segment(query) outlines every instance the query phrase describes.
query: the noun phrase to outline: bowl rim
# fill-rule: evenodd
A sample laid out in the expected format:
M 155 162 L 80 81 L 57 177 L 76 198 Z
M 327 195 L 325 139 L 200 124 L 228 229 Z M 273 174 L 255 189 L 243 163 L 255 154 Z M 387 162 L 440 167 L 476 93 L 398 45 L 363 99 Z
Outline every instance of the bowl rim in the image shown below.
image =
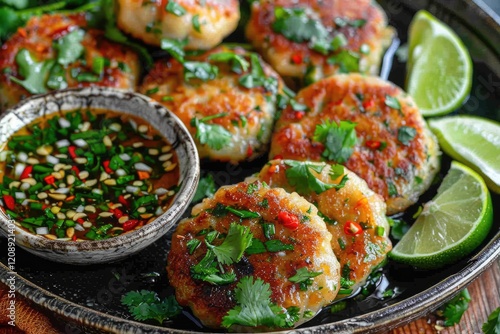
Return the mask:
M 195 193 L 200 176 L 200 162 L 195 143 L 183 122 L 172 112 L 166 107 L 145 95 L 128 90 L 106 87 L 86 87 L 82 88 L 71 88 L 28 97 L 4 112 L 0 117 L 0 124 L 10 115 L 39 101 L 48 102 L 55 102 L 68 96 L 73 96 L 84 98 L 98 95 L 107 99 L 121 99 L 125 97 L 138 99 L 165 119 L 167 125 L 166 116 L 172 119 L 177 131 L 175 131 L 183 137 L 177 146 L 184 146 L 186 155 L 186 177 L 182 178 L 182 171 L 180 174 L 181 180 L 179 189 L 170 207 L 153 221 L 136 230 L 109 239 L 97 240 L 85 240 L 77 242 L 70 242 L 66 240 L 52 240 L 31 233 L 15 225 L 15 233 L 37 243 L 36 251 L 41 250 L 60 251 L 67 255 L 82 252 L 89 252 L 139 244 L 146 240 L 145 236 L 159 232 L 163 235 L 172 228 L 188 206 Z M 0 233 L 7 234 L 9 225 L 12 220 L 0 209 Z M 143 117 L 135 113 L 131 114 L 142 119 L 161 133 L 157 127 Z M 32 119 L 28 122 L 23 121 L 24 126 L 32 122 Z M 92 263 L 107 261 L 103 259 L 99 261 L 92 261 Z M 168 229 L 163 228 L 171 221 Z M 1 141 L 0 145 L 5 144 Z

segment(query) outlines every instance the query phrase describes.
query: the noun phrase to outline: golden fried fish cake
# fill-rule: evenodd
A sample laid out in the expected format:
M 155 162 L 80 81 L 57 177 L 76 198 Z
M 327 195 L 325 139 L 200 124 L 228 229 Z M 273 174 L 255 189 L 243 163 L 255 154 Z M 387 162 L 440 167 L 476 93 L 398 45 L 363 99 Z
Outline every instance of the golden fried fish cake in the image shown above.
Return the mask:
M 279 74 L 286 78 L 290 77 L 303 79 L 302 84 L 307 84 L 336 73 L 359 72 L 374 75 L 378 73 L 383 52 L 390 44 L 394 34 L 392 28 L 388 27 L 386 15 L 374 1 L 367 0 L 355 1 L 327 0 L 261 0 L 252 2 L 251 16 L 246 29 L 246 35 L 253 45 Z
M 187 39 L 187 49 L 210 49 L 219 44 L 223 38 L 233 32 L 236 28 L 240 17 L 239 4 L 238 0 L 121 0 L 117 0 L 117 24 L 119 28 L 148 44 L 159 46 L 162 38 L 182 40 Z
M 386 205 L 382 197 L 371 190 L 367 185 L 365 181 L 352 172 L 340 165 L 332 166 L 323 162 L 303 162 L 292 160 L 272 160 L 264 166 L 258 174 L 247 179 L 247 183 L 256 179 L 268 184 L 272 188 L 276 187 L 284 189 L 289 192 L 296 192 L 315 205 L 327 224 L 328 229 L 332 235 L 331 246 L 340 264 L 343 281 L 342 287 L 347 293 L 340 292 L 337 298 L 347 297 L 350 290 L 354 291 L 365 283 L 369 274 L 383 262 L 388 252 L 393 248 L 388 236 L 390 228 L 386 216 Z
M 20 28 L 0 47 L 0 109 L 11 106 L 28 96 L 57 89 L 91 86 L 107 86 L 124 89 L 135 90 L 140 66 L 138 57 L 135 53 L 124 46 L 107 40 L 103 37 L 103 32 L 92 29 L 87 30 L 87 24 L 84 13 L 69 16 L 59 15 L 45 15 L 31 18 L 24 28 Z M 19 81 L 25 82 L 24 87 Z
M 233 330 L 260 331 L 294 327 L 312 318 L 321 308 L 334 300 L 339 288 L 339 264 L 330 246 L 331 236 L 314 206 L 295 193 L 290 194 L 279 188 L 272 189 L 260 182 L 243 183 L 221 187 L 212 198 L 206 199 L 194 208 L 191 217 L 181 221 L 172 238 L 171 250 L 168 255 L 167 271 L 170 283 L 175 289 L 175 295 L 180 305 L 189 306 L 204 325 L 212 328 L 229 327 Z M 253 320 L 255 327 L 250 328 L 243 322 L 235 322 L 233 327 L 227 325 L 229 312 L 233 316 L 240 305 L 235 290 L 239 284 L 249 279 L 269 284 L 271 309 L 275 309 L 271 324 L 264 319 Z M 238 241 L 231 229 L 243 229 L 251 234 L 250 244 Z M 215 247 L 223 248 L 225 254 L 233 254 L 234 260 L 229 261 L 223 256 L 208 255 Z M 280 324 L 279 320 L 292 315 L 293 320 Z M 210 272 L 203 272 L 207 268 L 216 268 Z M 256 293 L 266 295 L 260 288 Z M 238 248 L 241 257 L 236 256 Z
M 175 59 L 164 59 L 157 61 L 140 88 L 140 92 L 154 98 L 175 113 L 184 123 L 194 138 L 201 158 L 207 158 L 212 160 L 236 163 L 246 160 L 251 160 L 267 152 L 276 110 L 277 95 L 282 91 L 283 84 L 279 75 L 256 54 L 240 48 L 219 47 L 198 56 L 186 57 L 191 64 L 208 65 L 213 76 L 205 81 L 187 77 L 185 67 Z
M 370 188 L 386 199 L 388 215 L 401 212 L 417 201 L 419 196 L 428 188 L 439 168 L 440 151 L 434 136 L 429 130 L 412 98 L 396 86 L 379 78 L 363 76 L 358 73 L 348 75 L 336 75 L 322 80 L 300 91 L 295 99 L 309 108 L 306 112 L 296 111 L 290 106 L 281 114 L 272 137 L 270 157 L 278 156 L 286 159 L 320 161 L 325 160 L 341 163 L 365 180 Z M 342 121 L 344 130 L 337 130 Z M 357 138 L 353 139 L 352 127 Z

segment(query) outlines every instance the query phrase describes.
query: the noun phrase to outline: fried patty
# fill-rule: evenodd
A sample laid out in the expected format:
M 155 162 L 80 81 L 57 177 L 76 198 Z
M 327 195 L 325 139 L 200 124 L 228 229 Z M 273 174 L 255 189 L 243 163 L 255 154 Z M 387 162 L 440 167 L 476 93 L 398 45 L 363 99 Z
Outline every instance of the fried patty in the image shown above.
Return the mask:
M 239 305 L 234 291 L 243 278 L 251 277 L 253 281 L 261 280 L 270 286 L 270 302 L 280 310 L 275 316 L 293 311 L 298 316 L 289 327 L 297 326 L 313 317 L 320 309 L 334 300 L 339 288 L 339 265 L 330 247 L 331 235 L 313 205 L 295 193 L 290 194 L 279 188 L 272 189 L 260 182 L 249 183 L 244 182 L 220 188 L 212 198 L 206 199 L 192 210 L 192 217 L 180 222 L 172 238 L 172 243 L 168 258 L 167 272 L 170 283 L 175 289 L 175 295 L 180 305 L 188 306 L 204 325 L 213 328 L 220 328 L 223 320 L 230 310 L 237 310 Z M 203 266 L 218 268 L 216 275 L 235 273 L 235 280 L 226 284 L 211 283 L 209 278 L 203 278 L 195 268 L 206 256 L 208 249 L 224 244 L 232 223 L 248 228 L 252 236 L 251 247 L 247 248 L 240 260 L 227 264 L 221 264 L 219 259 L 214 260 L 218 264 Z M 259 324 L 254 329 L 237 323 L 231 330 L 257 331 L 279 329 L 272 326 Z M 302 284 L 293 278 L 298 272 L 317 273 Z M 198 245 L 195 249 L 190 249 L 194 243 Z M 264 291 L 259 289 L 258 293 L 265 295 Z M 235 250 L 231 247 L 229 253 Z
M 282 113 L 273 133 L 270 154 L 271 158 L 277 156 L 287 159 L 319 161 L 326 160 L 341 163 L 365 180 L 370 188 L 387 200 L 387 214 L 394 214 L 403 211 L 418 200 L 419 196 L 428 188 L 439 168 L 440 151 L 435 137 L 428 128 L 412 98 L 396 86 L 379 78 L 355 74 L 334 76 L 322 80 L 300 91 L 296 98 L 297 102 L 307 105 L 307 111 L 295 111 L 291 105 Z M 356 142 L 349 141 L 348 130 L 340 131 L 335 129 L 343 121 L 355 123 Z M 350 126 L 344 122 L 344 129 Z
M 257 54 L 249 52 L 241 48 L 230 48 L 222 46 L 197 56 L 187 57 L 187 62 L 212 66 L 213 78 L 202 80 L 186 76 L 186 68 L 174 58 L 158 60 L 145 78 L 139 91 L 150 96 L 166 106 L 182 120 L 194 138 L 201 158 L 207 158 L 212 160 L 236 163 L 246 160 L 251 160 L 267 152 L 276 110 L 277 95 L 281 92 L 283 85 L 281 78 Z
M 148 44 L 159 46 L 163 38 L 182 40 L 187 39 L 187 49 L 210 49 L 219 44 L 223 38 L 233 32 L 236 28 L 240 17 L 239 0 L 118 0 L 117 17 L 117 24 L 119 28 Z
M 381 264 L 392 247 L 389 237 L 390 228 L 386 216 L 386 205 L 382 197 L 371 190 L 363 179 L 340 165 L 332 166 L 323 162 L 302 162 L 291 160 L 272 160 L 255 176 L 251 177 L 246 181 L 258 180 L 265 182 L 271 187 L 283 188 L 288 192 L 296 192 L 315 205 L 327 224 L 327 228 L 332 234 L 331 246 L 340 264 L 343 281 L 341 287 L 347 291 L 355 291 L 364 284 L 371 272 Z M 337 298 L 348 297 L 350 293 L 340 293 Z M 323 189 L 318 185 L 324 184 Z
M 387 26 L 387 19 L 385 14 L 375 2 L 370 0 L 352 1 L 330 0 L 261 0 L 252 2 L 251 16 L 246 29 L 246 35 L 253 45 L 282 77 L 302 78 L 302 84 L 307 84 L 336 73 L 357 72 L 374 75 L 378 73 L 382 55 L 391 42 L 394 30 Z
M 138 56 L 125 46 L 111 42 L 104 38 L 103 32 L 88 28 L 84 13 L 69 16 L 59 15 L 44 15 L 31 18 L 23 28 L 19 28 L 0 48 L 0 110 L 11 106 L 23 99 L 33 94 L 43 93 L 55 89 L 92 86 L 107 86 L 131 90 L 135 90 L 140 66 Z M 18 81 L 24 81 L 29 89 L 24 88 Z M 22 69 L 18 64 L 25 64 Z

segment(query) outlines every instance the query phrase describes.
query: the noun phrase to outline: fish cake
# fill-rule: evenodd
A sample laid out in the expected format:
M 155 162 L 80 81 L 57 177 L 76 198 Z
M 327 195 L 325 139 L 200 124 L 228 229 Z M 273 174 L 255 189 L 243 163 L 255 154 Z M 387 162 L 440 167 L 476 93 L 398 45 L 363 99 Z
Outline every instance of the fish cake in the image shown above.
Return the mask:
M 182 40 L 187 39 L 187 49 L 211 49 L 220 43 L 222 39 L 231 33 L 236 29 L 240 17 L 239 0 L 117 0 L 118 4 L 116 14 L 118 28 L 151 45 L 160 46 L 162 38 Z
M 105 39 L 103 32 L 93 29 L 88 29 L 84 13 L 67 16 L 58 14 L 37 16 L 31 18 L 23 28 L 19 28 L 0 48 L 0 110 L 8 108 L 28 96 L 58 89 L 92 86 L 106 86 L 131 90 L 136 89 L 140 67 L 139 59 L 136 53 L 124 46 Z M 24 81 L 24 86 L 18 82 Z M 20 68 L 19 63 L 25 64 Z
M 232 330 L 259 331 L 294 327 L 310 319 L 322 308 L 334 300 L 339 288 L 339 264 L 330 246 L 331 235 L 313 205 L 295 193 L 290 194 L 279 188 L 271 188 L 260 182 L 242 182 L 235 185 L 221 187 L 212 198 L 208 198 L 193 208 L 192 217 L 182 220 L 174 233 L 168 258 L 167 271 L 170 283 L 175 289 L 176 298 L 180 305 L 189 307 L 205 326 L 213 328 L 228 327 Z M 262 319 L 254 322 L 255 327 L 238 322 L 229 327 L 227 317 L 231 309 L 232 316 L 240 306 L 237 289 L 244 280 L 268 284 L 270 307 L 275 310 L 271 323 Z M 236 249 L 240 249 L 241 257 L 234 256 L 234 260 L 225 262 L 224 257 L 210 257 L 206 262 L 207 255 L 214 246 L 224 248 L 227 254 L 237 254 Z M 251 234 L 250 246 L 244 242 L 236 242 L 231 229 L 244 229 Z M 201 272 L 200 268 L 217 268 L 210 277 Z M 290 316 L 292 320 L 278 325 L 274 322 Z M 231 278 L 218 285 L 224 273 Z M 249 289 L 253 293 L 266 295 L 266 291 Z M 227 239 L 232 239 L 230 248 Z
M 266 183 L 272 188 L 276 187 L 284 189 L 288 192 L 296 192 L 315 205 L 320 213 L 332 235 L 331 246 L 340 264 L 343 281 L 340 285 L 342 289 L 337 298 L 347 297 L 352 292 L 364 285 L 370 273 L 384 262 L 387 254 L 393 247 L 389 238 L 390 228 L 385 214 L 386 210 L 386 205 L 382 197 L 374 192 L 367 186 L 366 182 L 354 173 L 340 165 L 332 166 L 323 162 L 303 162 L 292 160 L 272 160 L 264 166 L 258 174 L 247 179 L 247 182 L 258 180 Z
M 377 75 L 383 53 L 390 44 L 394 33 L 393 29 L 387 26 L 386 15 L 375 1 L 365 0 L 353 1 L 331 0 L 262 0 L 252 2 L 250 19 L 246 28 L 246 35 L 253 45 L 283 78 L 297 78 L 305 85 L 336 73 L 356 72 Z
M 307 111 L 295 111 L 290 105 L 283 111 L 273 133 L 270 154 L 271 158 L 277 156 L 285 159 L 338 162 L 342 164 L 365 180 L 369 187 L 385 199 L 387 206 L 387 214 L 394 214 L 403 211 L 418 200 L 419 196 L 429 187 L 440 166 L 440 151 L 435 137 L 428 128 L 412 98 L 396 86 L 379 78 L 353 74 L 343 74 L 324 79 L 300 91 L 295 99 L 308 107 Z M 337 130 L 342 121 L 344 130 Z
M 183 121 L 195 140 L 200 157 L 216 161 L 236 163 L 246 160 L 252 160 L 268 151 L 276 107 L 277 95 L 282 91 L 283 83 L 279 75 L 256 54 L 240 48 L 230 48 L 222 46 L 197 56 L 186 57 L 190 63 L 212 66 L 213 77 L 205 80 L 187 78 L 184 66 L 173 58 L 159 60 L 145 78 L 140 88 L 140 92 L 153 98 L 167 107 Z

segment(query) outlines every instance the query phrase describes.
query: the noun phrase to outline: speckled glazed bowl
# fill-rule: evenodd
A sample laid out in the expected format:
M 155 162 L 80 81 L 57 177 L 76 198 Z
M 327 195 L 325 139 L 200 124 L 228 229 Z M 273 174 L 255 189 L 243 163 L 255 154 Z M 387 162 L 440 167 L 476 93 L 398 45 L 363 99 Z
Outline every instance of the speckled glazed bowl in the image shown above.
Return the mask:
M 174 114 L 158 103 L 141 94 L 113 89 L 92 87 L 94 88 L 75 89 L 46 94 L 27 99 L 11 109 L 7 110 L 0 119 L 0 148 L 4 145 L 12 134 L 38 117 L 58 112 L 90 107 L 115 111 L 138 116 L 147 121 L 162 134 L 173 147 L 178 157 L 180 172 L 179 190 L 175 196 L 169 209 L 155 220 L 137 230 L 115 237 L 104 240 L 73 242 L 57 240 L 50 240 L 42 236 L 32 234 L 13 224 L 0 209 L 0 232 L 6 235 L 14 227 L 15 241 L 17 245 L 36 255 L 55 261 L 80 265 L 115 261 L 137 252 L 154 242 L 172 228 L 188 206 L 195 192 L 199 178 L 199 160 L 195 145 L 189 133 L 183 124 Z

